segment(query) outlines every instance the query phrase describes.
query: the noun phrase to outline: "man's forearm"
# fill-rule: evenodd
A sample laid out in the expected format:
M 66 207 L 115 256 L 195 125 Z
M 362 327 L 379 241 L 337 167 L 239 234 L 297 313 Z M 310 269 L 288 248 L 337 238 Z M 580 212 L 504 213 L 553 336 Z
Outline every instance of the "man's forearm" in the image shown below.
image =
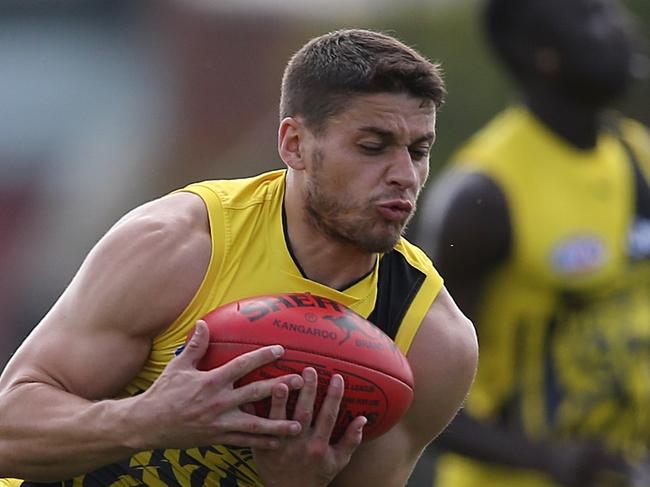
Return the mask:
M 127 457 L 140 450 L 138 431 L 131 427 L 130 412 L 134 410 L 133 398 L 92 402 L 65 392 L 50 385 L 33 383 L 21 385 L 0 396 L 0 471 L 4 475 L 37 481 L 52 481 L 70 478 Z
M 534 442 L 515 432 L 510 432 L 478 421 L 464 413 L 460 413 L 443 433 L 437 438 L 436 443 L 448 450 L 482 461 L 521 468 L 540 470 L 545 466 L 548 447 L 545 444 Z

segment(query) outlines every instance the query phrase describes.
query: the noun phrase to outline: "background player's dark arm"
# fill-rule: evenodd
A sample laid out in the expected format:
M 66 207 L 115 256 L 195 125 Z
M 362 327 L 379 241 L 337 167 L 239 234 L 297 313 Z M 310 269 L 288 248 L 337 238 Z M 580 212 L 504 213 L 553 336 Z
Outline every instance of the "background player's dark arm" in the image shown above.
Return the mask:
M 598 443 L 570 441 L 565 442 L 532 440 L 519 431 L 492 423 L 480 421 L 461 411 L 443 434 L 437 439 L 436 444 L 447 450 L 481 461 L 525 469 L 536 470 L 545 474 L 562 486 L 571 487 L 619 486 L 628 485 L 625 480 L 627 467 L 623 459 L 606 452 Z
M 480 333 L 480 323 L 476 323 L 475 317 L 477 304 L 487 275 L 508 256 L 511 244 L 511 231 L 507 205 L 504 195 L 495 183 L 484 174 L 466 172 L 448 172 L 437 181 L 426 199 L 417 237 L 418 244 L 428 252 L 445 281 L 446 286 L 463 312 L 473 320 Z M 537 468 L 542 455 L 521 436 L 479 421 L 461 411 L 446 431 L 441 434 L 436 443 L 443 448 L 477 459 L 495 463 Z
M 426 251 L 445 280 L 445 285 L 464 314 L 471 319 L 475 318 L 476 307 L 485 278 L 494 268 L 506 258 L 510 250 L 511 240 L 510 220 L 505 198 L 499 187 L 489 178 L 483 174 L 454 171 L 446 174 L 438 180 L 427 196 L 422 211 L 416 239 L 419 246 Z
M 487 176 L 476 173 L 450 172 L 438 180 L 427 196 L 419 225 L 418 243 L 431 257 L 460 309 L 474 321 L 480 342 L 480 321 L 476 321 L 476 308 L 488 275 L 508 257 L 512 243 L 512 232 L 506 199 L 499 187 Z M 607 457 L 595 444 L 553 444 L 531 440 L 520 431 L 477 419 L 462 411 L 436 441 L 437 446 L 482 461 L 545 472 L 564 486 L 591 486 L 597 470 L 594 466 L 600 463 L 603 468 L 615 468 L 618 460 Z

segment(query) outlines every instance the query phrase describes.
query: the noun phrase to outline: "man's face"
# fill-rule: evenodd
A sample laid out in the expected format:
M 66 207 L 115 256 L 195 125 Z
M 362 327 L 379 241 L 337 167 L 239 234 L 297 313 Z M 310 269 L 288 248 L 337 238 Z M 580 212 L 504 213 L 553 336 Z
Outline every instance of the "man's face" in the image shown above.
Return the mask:
M 429 155 L 435 136 L 435 108 L 431 102 L 403 94 L 382 93 L 359 96 L 351 99 L 345 111 L 335 116 L 328 121 L 323 133 L 316 136 L 310 133 L 306 140 L 307 162 L 304 192 L 306 213 L 310 224 L 333 240 L 351 244 L 367 252 L 386 252 L 393 248 L 414 212 L 417 198 L 428 175 Z
M 630 80 L 633 47 L 629 19 L 616 0 L 549 0 L 540 3 L 542 23 L 546 28 L 549 47 L 557 50 L 560 58 L 560 68 L 558 81 L 571 95 L 598 102 L 607 100 L 622 93 Z

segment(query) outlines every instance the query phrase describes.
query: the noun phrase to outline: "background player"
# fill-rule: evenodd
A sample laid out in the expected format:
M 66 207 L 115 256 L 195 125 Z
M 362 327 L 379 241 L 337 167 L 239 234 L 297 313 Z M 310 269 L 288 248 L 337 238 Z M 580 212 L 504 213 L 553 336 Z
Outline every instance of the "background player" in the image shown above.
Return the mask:
M 478 378 L 466 408 L 439 441 L 457 455 L 443 455 L 438 467 L 438 484 L 442 487 L 478 486 L 627 485 L 625 463 L 644 455 L 650 429 L 647 413 L 650 325 L 648 318 L 648 222 L 650 202 L 646 177 L 650 168 L 650 142 L 647 131 L 637 123 L 606 110 L 629 86 L 635 53 L 630 21 L 619 2 L 611 0 L 488 0 L 483 14 L 489 40 L 519 88 L 519 102 L 502 112 L 464 146 L 428 196 L 420 227 L 419 242 L 430 252 L 462 310 L 472 318 L 478 331 L 482 352 Z

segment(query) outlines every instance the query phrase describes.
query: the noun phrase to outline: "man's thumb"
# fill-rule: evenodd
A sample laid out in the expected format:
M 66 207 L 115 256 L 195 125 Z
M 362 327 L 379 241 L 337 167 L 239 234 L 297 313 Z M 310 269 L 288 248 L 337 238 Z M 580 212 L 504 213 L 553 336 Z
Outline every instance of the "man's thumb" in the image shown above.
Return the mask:
M 209 331 L 207 325 L 204 320 L 199 320 L 196 324 L 190 339 L 185 345 L 178 358 L 183 361 L 186 361 L 192 364 L 192 366 L 196 366 L 201 357 L 204 355 L 207 349 L 209 341 Z

